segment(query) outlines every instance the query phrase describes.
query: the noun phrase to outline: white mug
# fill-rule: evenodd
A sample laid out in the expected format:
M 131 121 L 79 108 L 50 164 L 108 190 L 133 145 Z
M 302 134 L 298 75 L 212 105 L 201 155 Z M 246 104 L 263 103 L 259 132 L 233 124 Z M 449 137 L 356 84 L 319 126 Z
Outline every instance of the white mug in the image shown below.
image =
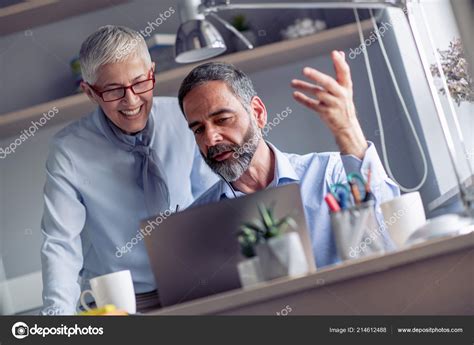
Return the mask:
M 383 203 L 380 205 L 384 220 L 386 226 L 391 238 L 398 247 L 404 246 L 407 240 L 412 233 L 426 223 L 426 218 L 421 197 L 419 192 L 411 192 L 403 195 Z
M 80 300 L 82 306 L 87 310 L 91 310 L 86 303 L 84 298 L 87 294 L 91 294 L 95 301 L 97 307 L 103 307 L 104 305 L 111 304 L 115 305 L 118 309 L 123 310 L 130 314 L 136 314 L 136 302 L 134 288 L 130 270 L 124 270 L 100 276 L 90 279 L 91 290 L 85 290 L 81 293 Z

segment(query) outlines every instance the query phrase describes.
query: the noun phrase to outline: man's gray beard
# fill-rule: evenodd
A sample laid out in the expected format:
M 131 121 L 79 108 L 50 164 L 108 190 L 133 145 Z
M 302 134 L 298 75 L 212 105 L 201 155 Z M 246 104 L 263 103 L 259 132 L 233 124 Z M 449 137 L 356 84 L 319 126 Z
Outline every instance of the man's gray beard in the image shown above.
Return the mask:
M 256 151 L 261 135 L 258 135 L 258 128 L 253 120 L 252 121 L 244 138 L 242 146 L 239 145 L 219 144 L 209 148 L 207 156 L 202 155 L 208 165 L 214 172 L 222 177 L 229 182 L 233 182 L 239 179 L 248 168 Z M 221 153 L 229 150 L 233 151 L 232 155 L 227 159 L 223 161 L 218 161 L 211 158 Z M 244 149 L 243 145 L 246 145 Z

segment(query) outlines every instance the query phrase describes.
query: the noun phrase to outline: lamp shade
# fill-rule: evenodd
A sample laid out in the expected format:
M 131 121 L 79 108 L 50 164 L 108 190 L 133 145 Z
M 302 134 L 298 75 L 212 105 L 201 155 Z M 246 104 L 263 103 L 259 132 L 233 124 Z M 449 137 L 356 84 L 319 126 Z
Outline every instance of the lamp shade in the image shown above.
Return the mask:
M 177 33 L 175 48 L 175 61 L 179 63 L 190 63 L 207 59 L 223 53 L 227 49 L 224 41 L 222 37 L 215 27 L 208 21 L 204 19 L 196 19 L 184 22 L 180 26 Z

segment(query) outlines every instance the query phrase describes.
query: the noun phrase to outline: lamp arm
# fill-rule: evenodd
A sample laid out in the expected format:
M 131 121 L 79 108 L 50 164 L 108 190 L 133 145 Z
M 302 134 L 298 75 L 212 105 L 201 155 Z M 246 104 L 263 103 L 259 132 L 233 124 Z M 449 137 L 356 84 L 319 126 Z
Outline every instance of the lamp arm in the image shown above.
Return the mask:
M 321 1 L 315 0 L 312 2 L 297 2 L 275 3 L 231 4 L 230 0 L 224 0 L 220 2 L 215 0 L 208 1 L 204 1 L 199 7 L 199 11 L 206 15 L 211 12 L 216 12 L 224 10 L 235 10 L 258 9 L 335 9 L 339 8 L 352 9 L 356 8 L 367 9 L 381 9 L 389 7 L 404 8 L 406 4 L 407 0 L 385 0 L 359 1 L 361 0 L 345 1 L 341 0 L 337 1 Z
M 254 47 L 248 39 L 236 29 L 236 28 L 226 21 L 218 16 L 217 14 L 213 12 L 209 12 L 208 15 L 214 18 L 223 25 L 230 31 L 235 34 L 238 38 L 242 40 L 247 47 L 249 49 L 253 49 Z

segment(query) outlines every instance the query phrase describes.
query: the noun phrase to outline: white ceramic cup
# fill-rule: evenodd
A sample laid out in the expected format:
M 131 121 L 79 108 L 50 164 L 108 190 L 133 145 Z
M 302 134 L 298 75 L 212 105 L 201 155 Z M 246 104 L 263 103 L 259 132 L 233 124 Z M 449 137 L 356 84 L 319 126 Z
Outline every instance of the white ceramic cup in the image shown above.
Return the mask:
M 91 294 L 95 301 L 97 307 L 103 307 L 104 305 L 111 304 L 115 305 L 118 309 L 123 310 L 130 314 L 136 314 L 136 304 L 135 293 L 131 273 L 129 270 L 124 270 L 100 276 L 90 279 L 91 290 L 84 290 L 81 294 L 80 300 L 81 304 L 86 310 L 90 310 L 90 309 L 85 301 L 85 297 L 87 294 Z
M 390 235 L 395 244 L 399 247 L 404 246 L 407 240 L 412 233 L 427 222 L 421 198 L 419 192 L 411 192 L 413 193 L 408 193 L 383 203 L 380 205 L 382 212 L 385 224 Z

